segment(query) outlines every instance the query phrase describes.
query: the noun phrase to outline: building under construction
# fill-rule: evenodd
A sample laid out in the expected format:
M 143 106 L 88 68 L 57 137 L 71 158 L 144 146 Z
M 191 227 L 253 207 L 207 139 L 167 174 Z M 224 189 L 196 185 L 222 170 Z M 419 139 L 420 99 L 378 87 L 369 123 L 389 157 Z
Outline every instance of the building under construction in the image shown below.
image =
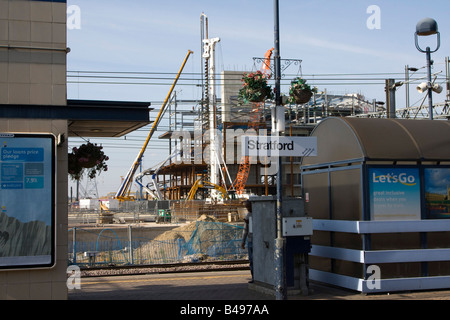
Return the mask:
M 241 86 L 241 78 L 245 72 L 233 71 L 223 71 L 220 78 L 221 99 L 210 99 L 206 98 L 201 101 L 178 101 L 172 98 L 169 113 L 169 130 L 158 137 L 167 141 L 169 148 L 168 158 L 164 162 L 145 172 L 152 180 L 147 186 L 150 194 L 161 200 L 179 200 L 210 199 L 215 190 L 217 200 L 252 195 L 272 195 L 276 193 L 276 173 L 262 160 L 243 156 L 241 150 L 241 136 L 246 135 L 255 135 L 270 136 L 272 129 L 272 101 L 244 104 L 238 100 L 238 92 Z M 358 95 L 334 96 L 326 96 L 326 92 L 314 95 L 310 102 L 303 105 L 285 105 L 285 136 L 308 136 L 319 120 L 329 116 L 346 116 L 358 114 L 372 110 L 373 105 Z M 300 171 L 300 157 L 284 157 L 283 162 L 283 191 L 286 196 L 301 196 Z M 212 126 L 220 141 L 216 141 L 216 154 L 212 154 L 211 141 L 209 131 Z M 198 105 L 197 109 L 191 105 Z M 214 121 L 209 120 L 213 117 Z

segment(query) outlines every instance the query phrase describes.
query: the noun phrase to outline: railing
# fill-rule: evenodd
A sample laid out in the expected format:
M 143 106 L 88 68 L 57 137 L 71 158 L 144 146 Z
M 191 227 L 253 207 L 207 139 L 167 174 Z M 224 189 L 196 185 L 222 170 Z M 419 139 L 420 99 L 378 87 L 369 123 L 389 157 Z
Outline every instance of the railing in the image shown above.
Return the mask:
M 399 109 L 395 109 L 395 117 L 401 119 L 429 119 L 429 111 L 428 106 L 417 106 Z M 433 105 L 433 119 L 450 119 L 450 109 L 448 103 L 442 103 Z M 387 111 L 381 111 L 377 112 L 363 113 L 355 115 L 351 117 L 368 118 L 387 118 Z
M 450 250 L 448 241 L 440 242 L 441 248 L 428 248 L 427 243 L 423 239 L 422 244 L 423 248 L 417 249 L 402 249 L 400 243 L 397 250 L 361 250 L 330 246 L 313 245 L 310 255 L 328 259 L 334 259 L 359 263 L 363 266 L 362 275 L 367 273 L 366 267 L 382 264 L 407 263 L 415 262 L 420 263 L 443 261 L 450 262 Z M 429 276 L 425 274 L 420 277 L 410 277 L 382 278 L 384 269 L 380 270 L 380 278 L 371 276 L 362 278 L 353 277 L 332 272 L 310 269 L 310 279 L 363 292 L 386 292 L 410 290 L 439 289 L 450 288 L 450 271 L 447 267 L 443 275 Z M 313 225 L 314 231 L 324 231 L 338 233 L 360 234 L 364 237 L 369 237 L 373 234 L 412 233 L 450 232 L 450 220 L 387 221 L 350 221 L 313 219 Z M 369 243 L 368 239 L 364 239 L 365 243 Z

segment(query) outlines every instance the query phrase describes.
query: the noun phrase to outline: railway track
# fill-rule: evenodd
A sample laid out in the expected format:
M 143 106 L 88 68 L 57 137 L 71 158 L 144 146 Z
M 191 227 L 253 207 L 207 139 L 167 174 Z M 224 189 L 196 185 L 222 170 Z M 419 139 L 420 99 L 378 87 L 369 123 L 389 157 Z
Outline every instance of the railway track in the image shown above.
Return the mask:
M 217 271 L 246 270 L 249 270 L 249 260 L 236 260 L 232 261 L 211 261 L 187 263 L 154 264 L 152 265 L 126 265 L 102 267 L 80 267 L 81 277 L 117 276 L 126 275 L 150 274 L 159 273 L 157 274 L 166 273 L 198 272 Z

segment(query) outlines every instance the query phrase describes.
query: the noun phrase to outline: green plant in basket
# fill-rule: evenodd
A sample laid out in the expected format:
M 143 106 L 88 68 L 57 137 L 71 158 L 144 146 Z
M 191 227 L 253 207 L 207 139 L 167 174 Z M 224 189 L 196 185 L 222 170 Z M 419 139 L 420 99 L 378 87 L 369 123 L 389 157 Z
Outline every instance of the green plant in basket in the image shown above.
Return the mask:
M 253 73 L 245 73 L 242 78 L 243 86 L 239 91 L 238 99 L 244 103 L 255 102 L 261 102 L 267 99 L 273 99 L 273 93 L 272 88 L 268 85 L 266 76 L 260 71 Z
M 104 154 L 102 146 L 88 142 L 89 143 L 83 144 L 79 147 L 74 147 L 71 153 L 68 154 L 68 172 L 73 180 L 79 180 L 82 176 L 85 170 L 88 169 L 88 175 L 90 179 L 94 179 L 96 175 L 101 173 L 101 171 L 107 171 L 108 169 L 106 162 L 110 158 Z
M 298 77 L 291 81 L 289 92 L 289 103 L 300 104 L 307 103 L 310 99 L 312 97 L 313 93 L 317 93 L 317 89 L 316 87 L 312 88 L 308 85 L 306 80 L 300 77 Z

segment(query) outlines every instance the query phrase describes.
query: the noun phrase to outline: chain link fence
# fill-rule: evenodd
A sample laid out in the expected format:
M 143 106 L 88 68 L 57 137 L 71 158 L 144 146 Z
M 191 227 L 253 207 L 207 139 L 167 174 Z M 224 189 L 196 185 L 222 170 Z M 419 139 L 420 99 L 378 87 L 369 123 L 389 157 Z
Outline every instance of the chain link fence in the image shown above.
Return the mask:
M 243 231 L 243 226 L 218 221 L 215 217 L 203 215 L 199 219 L 167 231 L 152 239 L 133 236 L 133 227 L 129 224 L 126 237 L 118 235 L 113 228 L 103 228 L 99 233 L 78 227 L 71 228 L 72 239 L 69 243 L 68 252 L 69 264 L 74 264 L 80 266 L 106 266 L 159 264 L 219 260 L 239 260 L 247 258 L 247 251 L 240 248 Z M 78 240 L 80 233 L 92 233 L 90 241 Z M 87 238 L 85 234 L 82 238 Z

